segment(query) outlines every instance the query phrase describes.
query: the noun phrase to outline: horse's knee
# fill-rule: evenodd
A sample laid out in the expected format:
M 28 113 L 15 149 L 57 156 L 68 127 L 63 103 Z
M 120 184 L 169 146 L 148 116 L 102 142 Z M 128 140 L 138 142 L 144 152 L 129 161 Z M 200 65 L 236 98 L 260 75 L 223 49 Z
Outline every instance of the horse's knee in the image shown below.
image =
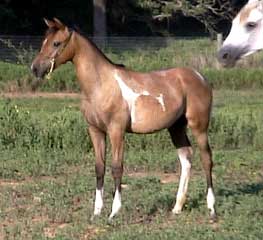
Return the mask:
M 191 146 L 187 146 L 189 147 L 183 147 L 178 149 L 178 153 L 183 155 L 188 159 L 192 159 L 193 154 L 193 150 Z

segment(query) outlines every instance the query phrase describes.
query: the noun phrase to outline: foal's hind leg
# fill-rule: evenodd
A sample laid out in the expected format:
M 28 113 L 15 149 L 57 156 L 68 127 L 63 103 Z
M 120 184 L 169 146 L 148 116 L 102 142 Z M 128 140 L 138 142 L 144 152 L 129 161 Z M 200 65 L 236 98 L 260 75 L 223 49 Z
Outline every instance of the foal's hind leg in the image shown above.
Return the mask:
M 186 196 L 190 177 L 191 165 L 192 157 L 193 153 L 191 145 L 186 133 L 186 120 L 184 116 L 182 116 L 173 126 L 168 129 L 172 139 L 174 145 L 176 146 L 181 166 L 181 173 L 178 191 L 177 194 L 176 203 L 172 211 L 173 213 L 177 214 L 181 213 L 184 204 L 186 200 Z
M 213 189 L 212 174 L 212 169 L 213 165 L 212 158 L 212 154 L 210 146 L 208 140 L 208 124 L 209 118 L 207 118 L 207 119 L 203 117 L 199 119 L 195 118 L 188 118 L 188 124 L 191 129 L 193 134 L 196 139 L 200 152 L 201 159 L 203 167 L 205 172 L 207 183 L 207 206 L 210 211 L 210 218 L 213 223 L 216 219 L 216 213 L 214 205 L 215 205 L 215 198 Z
M 91 126 L 90 125 L 88 129 L 89 131 L 90 137 L 92 141 L 95 153 L 96 162 L 95 164 L 96 178 L 97 182 L 96 191 L 95 201 L 94 212 L 94 216 L 100 215 L 101 211 L 103 207 L 103 187 L 104 183 L 105 167 L 105 148 L 106 150 L 105 137 L 106 137 L 105 133 L 101 131 L 95 127 Z

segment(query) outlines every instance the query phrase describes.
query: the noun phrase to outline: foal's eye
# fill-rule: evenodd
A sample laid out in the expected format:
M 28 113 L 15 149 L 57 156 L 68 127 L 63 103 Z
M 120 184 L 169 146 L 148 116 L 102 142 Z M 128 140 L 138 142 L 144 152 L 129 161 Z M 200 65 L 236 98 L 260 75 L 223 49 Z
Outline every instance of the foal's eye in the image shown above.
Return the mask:
M 246 25 L 247 30 L 253 30 L 257 25 L 257 23 L 253 22 L 248 22 Z
M 61 43 L 62 42 L 55 41 L 53 44 L 54 47 L 58 47 Z

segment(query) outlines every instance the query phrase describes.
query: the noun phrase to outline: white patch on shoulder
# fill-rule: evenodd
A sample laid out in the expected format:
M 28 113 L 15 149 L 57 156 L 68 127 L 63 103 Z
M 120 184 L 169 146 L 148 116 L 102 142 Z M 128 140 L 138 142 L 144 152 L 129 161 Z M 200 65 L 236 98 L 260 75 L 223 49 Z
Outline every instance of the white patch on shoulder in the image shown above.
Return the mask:
M 115 71 L 114 76 L 117 81 L 121 91 L 123 97 L 126 101 L 128 104 L 129 109 L 131 114 L 131 119 L 132 123 L 136 122 L 136 108 L 135 104 L 138 97 L 143 96 L 151 96 L 149 92 L 145 90 L 140 93 L 135 92 L 135 91 L 126 85 L 125 83 L 118 74 L 117 71 Z M 161 94 L 157 97 L 154 97 L 159 103 L 162 107 L 162 110 L 165 111 L 165 107 L 163 98 L 163 94 Z
M 163 94 L 161 94 L 157 97 L 156 98 L 156 99 L 160 104 L 162 106 L 162 110 L 165 111 L 166 111 L 165 105 L 164 102 Z
M 125 84 L 121 78 L 118 74 L 119 73 L 115 72 L 114 76 L 118 83 L 119 87 L 120 87 L 123 98 L 125 99 L 128 104 L 130 112 L 131 112 L 131 121 L 133 122 L 137 121 L 135 119 L 135 105 L 136 99 L 141 95 L 135 92 Z

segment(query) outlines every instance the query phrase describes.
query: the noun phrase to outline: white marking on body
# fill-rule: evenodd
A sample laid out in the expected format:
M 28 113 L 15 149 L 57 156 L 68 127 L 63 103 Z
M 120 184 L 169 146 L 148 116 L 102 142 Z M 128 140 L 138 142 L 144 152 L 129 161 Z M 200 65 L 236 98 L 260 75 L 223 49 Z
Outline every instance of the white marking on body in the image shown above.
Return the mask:
M 195 70 L 193 71 L 197 74 L 195 75 L 199 75 L 198 76 L 203 82 L 205 82 L 205 81 L 204 77 L 197 71 Z
M 163 94 L 161 94 L 157 97 L 156 98 L 156 99 L 159 103 L 161 106 L 163 111 L 165 111 L 166 110 L 164 102 Z
M 149 96 L 150 95 L 148 91 L 144 91 L 143 90 L 142 95 L 147 96 Z
M 123 97 L 126 101 L 128 105 L 131 115 L 131 119 L 132 123 L 135 123 L 136 121 L 136 106 L 135 106 L 137 98 L 141 96 L 151 96 L 149 92 L 145 90 L 140 93 L 135 92 L 134 90 L 127 86 L 118 74 L 116 70 L 114 76 L 117 81 L 121 91 Z M 163 97 L 164 99 L 163 94 L 161 94 L 157 97 L 154 97 L 158 102 L 161 106 L 163 111 L 165 111 L 165 107 Z
M 211 214 L 215 214 L 215 208 L 214 210 L 215 201 L 215 197 L 213 191 L 213 189 L 212 188 L 208 188 L 207 197 L 207 205 L 208 209 L 209 209 L 211 210 Z
M 190 177 L 191 165 L 191 160 L 187 158 L 187 156 L 184 150 L 182 149 L 178 149 L 178 153 L 181 165 L 181 173 L 178 191 L 177 194 L 176 202 L 175 206 L 172 211 L 175 214 L 180 214 L 182 210 L 183 204 L 185 203 L 187 190 Z
M 94 215 L 100 215 L 101 213 L 101 211 L 103 207 L 103 187 L 101 190 L 97 189 L 96 188 L 95 204 L 94 211 Z
M 115 72 L 114 76 L 118 83 L 119 87 L 120 87 L 123 98 L 125 99 L 128 104 L 130 112 L 131 112 L 131 121 L 134 122 L 135 122 L 135 105 L 136 99 L 141 95 L 135 92 L 125 84 L 121 78 L 118 74 L 119 73 Z
M 109 218 L 111 220 L 119 211 L 121 207 L 121 192 L 120 194 L 119 190 L 116 190 L 114 197 L 113 203 L 112 206 L 112 211 Z

